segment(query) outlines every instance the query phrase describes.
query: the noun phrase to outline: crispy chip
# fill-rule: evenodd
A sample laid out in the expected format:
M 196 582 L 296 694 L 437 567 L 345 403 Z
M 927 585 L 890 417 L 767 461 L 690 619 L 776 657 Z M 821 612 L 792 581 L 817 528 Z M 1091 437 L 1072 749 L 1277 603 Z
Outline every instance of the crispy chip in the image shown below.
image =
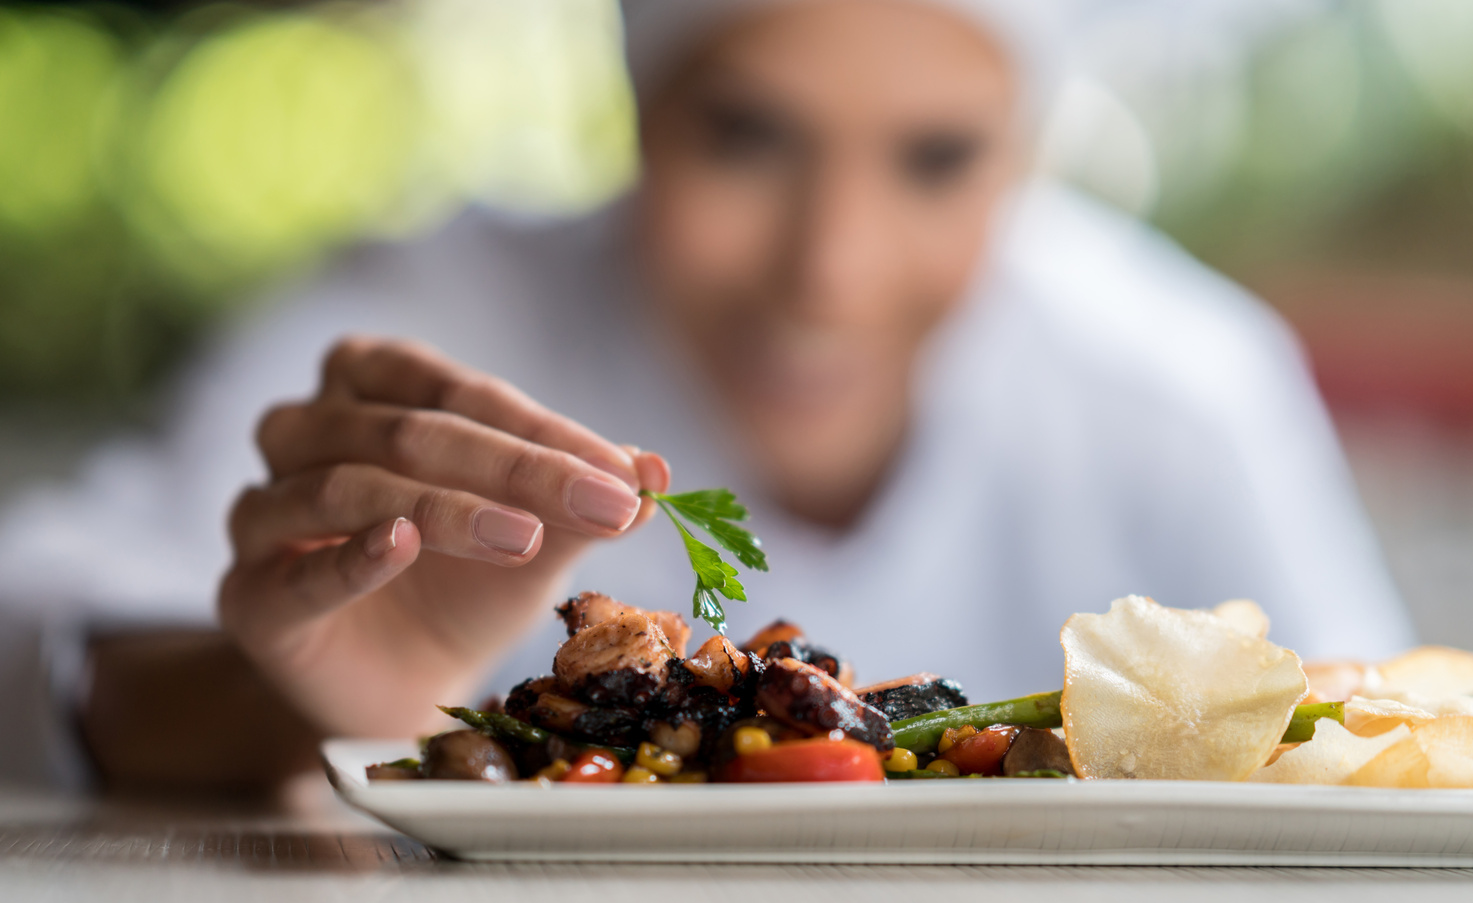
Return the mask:
M 1374 686 L 1369 685 L 1365 688 L 1379 697 L 1388 691 L 1395 694 L 1385 698 L 1400 698 L 1404 693 L 1426 698 L 1460 697 L 1473 695 L 1473 653 L 1446 647 L 1424 645 L 1377 666 L 1375 670 L 1379 680 Z
M 1075 614 L 1064 626 L 1060 639 L 1066 654 L 1065 685 L 1061 704 L 1067 744 L 1077 773 L 1083 777 L 1218 780 L 1243 780 L 1261 767 L 1276 748 L 1308 684 L 1295 653 L 1236 630 L 1211 612 L 1168 609 L 1149 599 L 1134 596 L 1115 601 L 1106 615 Z
M 1213 614 L 1222 619 L 1240 632 L 1261 639 L 1266 639 L 1270 628 L 1270 622 L 1266 614 L 1256 602 L 1244 598 L 1223 602 L 1211 610 Z
M 1344 724 L 1349 731 L 1361 737 L 1374 737 L 1390 731 L 1399 725 L 1415 727 L 1434 719 L 1436 714 L 1394 700 L 1370 699 L 1354 696 L 1344 705 Z
M 1362 663 L 1347 661 L 1304 663 L 1303 668 L 1308 679 L 1310 693 L 1304 702 L 1315 703 L 1345 701 L 1360 693 L 1366 679 L 1368 669 Z
M 1253 774 L 1249 779 L 1255 782 L 1305 784 L 1340 784 L 1386 748 L 1410 735 L 1410 729 L 1400 723 L 1388 731 L 1371 738 L 1358 736 L 1331 719 L 1320 719 L 1316 724 L 1314 738 L 1284 752 L 1273 762 Z
M 1388 747 L 1351 775 L 1346 783 L 1359 786 L 1407 788 L 1473 788 L 1473 716 L 1448 716 L 1428 722 L 1412 730 L 1410 735 Z

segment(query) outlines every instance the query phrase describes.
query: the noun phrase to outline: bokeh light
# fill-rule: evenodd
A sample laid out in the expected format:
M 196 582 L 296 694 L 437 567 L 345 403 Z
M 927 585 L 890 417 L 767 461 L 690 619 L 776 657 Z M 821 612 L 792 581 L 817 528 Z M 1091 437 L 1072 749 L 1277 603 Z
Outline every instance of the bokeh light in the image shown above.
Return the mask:
M 633 102 L 623 67 L 617 0 L 408 0 L 259 3 L 39 4 L 0 2 L 0 401 L 42 397 L 133 398 L 221 314 L 256 297 L 258 285 L 363 237 L 421 235 L 468 202 L 538 212 L 578 211 L 601 203 L 627 187 L 638 168 Z M 1198 255 L 1253 285 L 1284 265 L 1337 261 L 1473 274 L 1473 5 L 1463 0 L 1204 0 L 1192 3 L 1077 0 L 1069 53 L 1072 71 L 1043 135 L 1040 166 L 1131 213 L 1155 221 Z
M 0 228 L 37 236 L 63 229 L 89 214 L 98 199 L 98 186 L 92 164 L 93 143 L 101 108 L 122 63 L 117 40 L 85 18 L 58 12 L 0 10 Z
M 369 24 L 322 12 L 255 17 L 203 39 L 163 82 L 141 123 L 138 179 L 143 193 L 135 209 L 147 238 L 175 271 L 199 283 L 294 262 L 320 245 L 358 233 L 381 217 L 397 198 L 413 150 L 418 106 L 413 72 L 392 39 Z

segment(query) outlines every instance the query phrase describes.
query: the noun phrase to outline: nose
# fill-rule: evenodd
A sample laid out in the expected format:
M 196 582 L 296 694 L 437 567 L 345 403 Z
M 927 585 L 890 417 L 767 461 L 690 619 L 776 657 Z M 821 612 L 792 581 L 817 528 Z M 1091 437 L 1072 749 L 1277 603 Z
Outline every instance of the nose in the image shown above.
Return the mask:
M 882 181 L 853 155 L 824 157 L 815 160 L 799 177 L 794 190 L 786 246 L 787 300 L 794 314 L 808 321 L 841 322 L 864 314 L 884 290 L 898 246 L 889 239 Z

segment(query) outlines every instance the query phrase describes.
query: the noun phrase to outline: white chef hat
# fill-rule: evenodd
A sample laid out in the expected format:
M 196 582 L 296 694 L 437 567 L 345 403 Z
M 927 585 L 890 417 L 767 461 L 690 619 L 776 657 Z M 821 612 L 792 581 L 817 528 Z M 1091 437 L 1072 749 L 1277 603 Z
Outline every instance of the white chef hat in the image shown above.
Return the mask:
M 698 42 L 726 22 L 754 9 L 805 0 L 621 0 L 624 18 L 626 54 L 637 99 L 644 104 Z M 951 9 L 974 21 L 993 38 L 1010 58 L 1020 82 L 1020 109 L 1025 122 L 1036 125 L 1058 80 L 1061 4 L 1052 0 L 894 0 L 894 2 L 927 3 Z

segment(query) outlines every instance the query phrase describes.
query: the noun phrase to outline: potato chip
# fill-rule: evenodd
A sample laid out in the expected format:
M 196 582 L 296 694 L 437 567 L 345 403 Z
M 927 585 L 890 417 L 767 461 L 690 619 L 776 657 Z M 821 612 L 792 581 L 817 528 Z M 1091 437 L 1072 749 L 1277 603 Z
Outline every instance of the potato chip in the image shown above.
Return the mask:
M 1365 688 L 1380 697 L 1387 691 L 1397 694 L 1385 698 L 1399 698 L 1408 693 L 1427 698 L 1457 697 L 1473 695 L 1473 653 L 1446 647 L 1424 645 L 1375 667 L 1380 681 Z
M 1242 633 L 1262 639 L 1267 637 L 1270 627 L 1270 622 L 1266 614 L 1255 601 L 1244 599 L 1224 601 L 1210 611 Z
M 1077 773 L 1082 777 L 1217 780 L 1243 780 L 1261 767 L 1275 750 L 1293 714 L 1294 705 L 1308 692 L 1306 679 L 1294 652 L 1236 630 L 1211 612 L 1168 609 L 1149 599 L 1134 596 L 1115 601 L 1107 615 L 1075 614 L 1064 626 L 1060 639 L 1066 654 L 1065 683 L 1061 705 L 1067 743 Z
M 1368 669 L 1362 663 L 1348 661 L 1307 662 L 1302 666 L 1309 682 L 1309 695 L 1304 702 L 1311 703 L 1345 701 L 1360 693 L 1366 680 Z
M 1415 727 L 1434 719 L 1436 715 L 1428 711 L 1393 700 L 1371 699 L 1354 696 L 1344 705 L 1344 725 L 1350 732 L 1362 737 L 1372 737 L 1381 735 L 1400 725 Z
M 1320 719 L 1316 724 L 1315 737 L 1284 752 L 1268 765 L 1251 775 L 1249 780 L 1255 782 L 1301 784 L 1340 784 L 1388 747 L 1410 735 L 1411 731 L 1405 724 L 1399 724 L 1375 737 L 1359 737 L 1332 719 Z
M 1473 788 L 1473 716 L 1448 716 L 1428 722 L 1412 730 L 1410 735 L 1388 747 L 1351 775 L 1345 782 L 1352 785 L 1403 788 Z

